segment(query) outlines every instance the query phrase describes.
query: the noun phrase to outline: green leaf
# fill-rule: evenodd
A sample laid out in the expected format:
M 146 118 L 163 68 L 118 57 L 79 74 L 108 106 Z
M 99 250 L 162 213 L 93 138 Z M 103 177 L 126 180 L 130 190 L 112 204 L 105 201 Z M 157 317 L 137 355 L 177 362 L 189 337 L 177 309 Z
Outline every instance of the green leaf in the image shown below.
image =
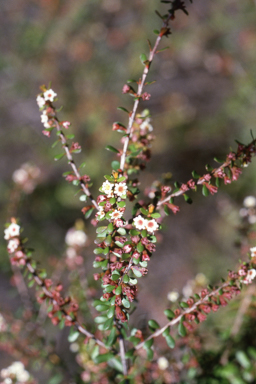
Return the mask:
M 126 202 L 125 201 L 121 201 L 116 204 L 121 208 L 124 208 L 126 206 Z
M 157 50 L 157 53 L 162 52 L 170 48 L 168 45 L 167 47 L 165 47 L 161 49 Z
M 66 153 L 62 153 L 57 155 L 54 157 L 54 160 L 57 161 L 61 159 L 65 154 Z
M 68 340 L 70 343 L 75 342 L 78 338 L 80 334 L 76 329 L 75 332 L 72 328 L 70 331 L 69 337 L 68 335 Z
M 108 233 L 112 233 L 114 228 L 113 223 L 109 223 L 108 227 L 107 228 Z
M 165 330 L 162 335 L 165 337 L 169 335 L 170 331 L 170 326 L 168 326 Z
M 94 249 L 93 253 L 96 254 L 102 254 L 103 253 L 103 249 L 101 248 L 98 248 Z
M 108 311 L 107 313 L 107 317 L 110 319 L 112 319 L 115 313 L 115 306 L 111 306 Z
M 156 29 L 152 31 L 157 35 L 159 35 L 160 31 Z
M 119 248 L 123 248 L 124 246 L 124 244 L 119 241 L 116 241 L 115 243 Z
M 183 197 L 184 195 L 184 199 L 188 204 L 192 204 L 193 201 L 192 200 L 188 195 L 184 194 Z
M 151 217 L 155 219 L 157 218 L 160 218 L 161 216 L 161 214 L 157 212 L 153 213 L 152 212 Z
M 112 243 L 112 239 L 111 235 L 108 235 L 104 241 L 106 245 L 110 245 Z
M 105 290 L 105 292 L 109 293 L 113 291 L 115 288 L 115 286 L 111 285 L 109 285 L 104 288 Z
M 117 328 L 113 327 L 108 337 L 107 341 L 107 345 L 110 346 L 114 344 L 117 336 L 116 333 L 116 329 Z
M 105 147 L 105 149 L 111 151 L 115 153 L 119 153 L 119 150 L 115 148 L 112 146 L 109 145 Z
M 119 228 L 117 231 L 119 234 L 123 236 L 126 235 L 126 230 L 123 228 Z
M 120 295 L 122 291 L 122 288 L 120 284 L 116 289 L 115 291 L 115 295 Z
M 140 234 L 140 232 L 134 229 L 131 229 L 129 233 L 130 233 L 131 236 L 135 236 Z
M 128 350 L 125 355 L 126 358 L 132 358 L 134 355 L 135 349 L 133 348 L 129 350 Z
M 152 336 L 152 338 L 148 340 L 143 344 L 143 348 L 146 349 L 147 349 L 151 348 L 154 342 L 154 338 Z
M 124 283 L 128 283 L 130 279 L 128 275 L 124 275 L 123 277 L 123 281 Z
M 167 308 L 164 312 L 164 313 L 169 320 L 173 319 L 175 316 L 174 312 L 172 310 L 168 309 Z
M 144 247 L 142 243 L 140 242 L 139 242 L 136 247 L 137 251 L 140 253 L 142 253 L 144 249 Z
M 146 63 L 148 59 L 146 55 L 145 54 L 141 54 L 140 57 L 141 62 L 144 66 L 145 65 L 145 61 Z
M 99 364 L 103 362 L 106 362 L 115 357 L 114 356 L 112 353 L 108 352 L 107 353 L 99 355 L 94 358 L 94 362 L 97 364 Z
M 95 208 L 92 208 L 88 210 L 85 214 L 85 218 L 88 219 L 91 215 L 94 209 Z
M 200 175 L 194 170 L 193 169 L 192 174 L 193 178 L 197 179 L 200 178 Z
M 109 306 L 103 304 L 99 304 L 101 305 L 98 305 L 95 307 L 97 311 L 101 312 L 104 311 L 105 311 L 109 309 Z
M 142 277 L 142 273 L 137 269 L 136 270 L 133 266 L 132 269 L 132 270 L 135 276 L 139 278 Z
M 52 144 L 52 148 L 53 148 L 61 141 L 59 139 L 57 140 Z
M 122 373 L 123 373 L 123 367 L 121 362 L 118 358 L 114 358 L 108 361 L 108 365 L 112 368 L 113 368 L 118 371 Z
M 126 108 L 122 107 L 117 107 L 117 109 L 125 112 L 129 114 L 130 113 Z
M 175 341 L 171 335 L 167 335 L 165 338 L 168 346 L 171 348 L 174 348 L 175 346 Z
M 120 169 L 120 162 L 115 160 L 113 162 L 112 160 L 111 166 L 113 170 L 118 171 L 116 170 Z
M 170 214 L 168 206 L 165 204 L 164 205 L 164 211 L 167 216 Z
M 73 134 L 69 134 L 65 136 L 67 137 L 65 138 L 70 139 L 74 139 L 75 135 Z
M 203 184 L 202 189 L 202 193 L 206 198 L 209 194 L 209 191 L 205 184 Z
M 111 197 L 109 201 L 111 205 L 115 204 L 116 202 L 116 200 L 113 196 L 112 199 Z
M 181 307 L 182 308 L 187 308 L 190 306 L 185 302 L 181 302 L 179 303 Z
M 124 298 L 123 297 L 122 302 L 123 306 L 126 308 L 130 308 L 131 304 L 130 304 L 129 300 L 128 300 Z
M 140 208 L 141 213 L 145 215 L 146 217 L 149 213 L 149 211 L 143 208 Z
M 156 329 L 160 328 L 159 324 L 154 320 L 152 319 L 148 321 L 148 323 L 149 327 L 155 330 Z
M 114 281 L 118 280 L 120 276 L 121 275 L 116 274 L 112 274 L 111 279 Z
M 107 330 L 111 328 L 113 324 L 113 318 L 110 318 L 104 323 L 103 328 L 105 330 Z
M 152 349 L 147 349 L 147 359 L 151 361 L 152 359 L 153 361 L 154 351 Z
M 138 279 L 134 279 L 130 278 L 129 283 L 133 285 L 136 285 L 138 281 L 136 280 Z
M 223 163 L 225 162 L 220 159 L 216 157 L 214 157 L 214 161 L 218 163 Z
M 99 316 L 94 319 L 95 323 L 100 324 L 100 323 L 104 323 L 107 319 L 107 317 L 105 316 Z
M 237 360 L 244 369 L 247 369 L 251 367 L 251 363 L 250 360 L 247 355 L 246 355 L 244 351 L 237 351 L 236 354 L 236 358 Z
M 187 332 L 186 333 L 186 329 L 184 325 L 182 319 L 179 323 L 178 327 L 178 331 L 179 335 L 183 337 L 186 336 Z
M 97 345 L 96 344 L 91 353 L 91 357 L 94 361 L 95 359 L 99 354 L 99 346 Z

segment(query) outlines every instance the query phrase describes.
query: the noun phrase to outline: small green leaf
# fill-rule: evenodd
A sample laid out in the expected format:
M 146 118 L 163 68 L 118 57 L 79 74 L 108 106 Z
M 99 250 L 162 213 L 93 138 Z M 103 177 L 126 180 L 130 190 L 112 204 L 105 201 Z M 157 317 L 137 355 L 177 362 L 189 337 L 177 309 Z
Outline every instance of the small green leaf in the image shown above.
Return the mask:
M 107 341 L 107 345 L 110 346 L 114 344 L 117 336 L 116 333 L 116 329 L 117 328 L 113 327 L 108 337 Z
M 123 228 L 119 228 L 117 231 L 119 234 L 123 236 L 126 235 L 126 230 Z
M 152 218 L 156 219 L 161 217 L 161 214 L 157 212 L 153 213 L 151 215 Z
M 186 333 L 186 329 L 184 325 L 182 319 L 179 323 L 178 327 L 178 331 L 179 335 L 183 337 L 186 336 L 187 332 Z
M 120 162 L 115 160 L 113 162 L 112 160 L 111 166 L 113 170 L 118 171 L 116 170 L 120 169 Z
M 143 208 L 140 208 L 140 210 L 142 213 L 143 214 L 146 216 L 149 214 L 149 211 Z
M 124 275 L 123 277 L 123 281 L 124 283 L 128 283 L 130 279 L 128 275 Z
M 126 308 L 130 308 L 131 304 L 130 304 L 129 300 L 128 300 L 124 298 L 123 297 L 122 302 L 123 306 Z
M 107 317 L 110 319 L 112 319 L 115 313 L 115 306 L 111 306 L 108 311 L 107 313 Z
M 144 64 L 148 59 L 146 55 L 145 54 L 141 54 L 140 57 L 141 63 Z
M 206 198 L 209 194 L 209 191 L 205 184 L 203 184 L 202 189 L 202 193 Z
M 181 309 L 182 308 L 187 308 L 190 306 L 185 302 L 180 302 Z
M 119 150 L 115 148 L 112 146 L 109 145 L 105 147 L 105 149 L 111 151 L 115 153 L 119 153 Z
M 105 290 L 105 292 L 109 293 L 113 291 L 115 288 L 116 287 L 112 285 L 108 285 L 104 288 Z
M 201 177 L 200 176 L 195 170 L 191 172 L 193 173 L 192 174 L 193 178 L 197 179 Z
M 107 330 L 111 328 L 112 328 L 113 324 L 113 318 L 109 318 L 103 325 L 103 330 Z
M 153 361 L 154 351 L 152 349 L 147 349 L 147 359 L 151 361 L 152 359 Z
M 172 310 L 168 309 L 167 308 L 164 312 L 164 313 L 169 320 L 170 318 L 170 320 L 174 318 L 175 316 L 174 312 Z
M 134 356 L 135 349 L 133 348 L 129 350 L 128 350 L 125 355 L 126 358 L 130 358 Z
M 129 114 L 130 113 L 126 108 L 122 107 L 117 107 L 117 109 L 125 112 Z
M 124 208 L 126 206 L 126 202 L 125 201 L 121 201 L 116 204 L 121 208 Z
M 103 354 L 99 355 L 94 358 L 94 362 L 97 364 L 99 364 L 103 362 L 106 362 L 113 358 L 115 356 L 111 353 L 110 352 Z
M 185 200 L 188 204 L 192 204 L 193 201 L 192 200 L 188 195 L 185 194 L 183 195 Z
M 139 278 L 142 277 L 142 273 L 137 269 L 134 267 L 132 267 L 132 270 L 135 276 Z
M 144 249 L 144 247 L 142 243 L 140 242 L 139 242 L 136 247 L 137 251 L 140 253 L 142 253 Z
M 107 319 L 107 317 L 105 316 L 99 316 L 94 319 L 95 323 L 100 324 L 100 323 L 104 323 Z
M 175 346 L 175 341 L 171 335 L 167 335 L 165 338 L 168 346 L 171 348 L 174 348 Z
M 164 205 L 164 211 L 167 216 L 170 214 L 168 206 L 165 204 Z
M 114 228 L 113 223 L 109 223 L 108 227 L 107 228 L 108 233 L 112 233 Z
M 70 134 L 66 135 L 67 140 L 68 139 L 72 139 L 70 140 L 74 139 L 75 135 L 73 134 Z
M 135 236 L 140 234 L 140 232 L 134 229 L 131 229 L 133 230 L 129 230 L 131 231 L 129 232 L 131 236 Z
M 94 210 L 94 208 L 92 208 L 88 210 L 85 214 L 85 218 L 88 219 L 91 215 Z
M 165 337 L 169 335 L 170 331 L 170 326 L 168 326 L 163 333 L 164 338 Z
M 138 279 L 134 279 L 130 278 L 129 283 L 133 285 L 136 285 L 138 281 L 136 280 Z
M 148 340 L 143 344 L 143 348 L 146 349 L 147 349 L 151 348 L 154 342 L 154 338 L 152 336 L 152 338 Z
M 62 153 L 57 155 L 54 157 L 54 160 L 57 161 L 61 159 L 65 154 L 66 153 Z
M 53 148 L 61 141 L 57 140 L 52 144 L 52 148 Z
M 225 162 L 220 159 L 216 157 L 214 157 L 214 161 L 218 163 L 222 163 Z
M 159 35 L 160 31 L 156 29 L 152 31 L 157 35 Z
M 249 369 L 251 367 L 251 363 L 250 360 L 247 355 L 246 355 L 244 351 L 237 351 L 236 354 L 236 358 L 237 360 L 244 369 Z
M 115 243 L 119 248 L 123 248 L 124 246 L 124 244 L 119 241 L 116 241 Z
M 80 334 L 78 331 L 71 330 L 69 336 L 68 335 L 68 340 L 70 343 L 75 342 L 78 338 Z
M 120 295 L 122 291 L 122 288 L 120 284 L 115 290 L 115 295 Z
M 109 306 L 101 304 L 99 305 L 98 305 L 95 307 L 97 311 L 101 312 L 104 311 L 108 310 L 109 308 Z
M 109 200 L 109 201 L 111 205 L 115 204 L 116 203 L 116 199 L 114 197 Z
M 111 279 L 114 281 L 118 280 L 120 276 L 117 274 L 112 274 Z
M 108 361 L 108 365 L 112 368 L 116 369 L 115 370 L 120 372 L 123 373 L 123 367 L 121 361 L 117 358 L 113 358 Z M 126 382 L 125 380 L 124 383 Z
M 148 321 L 148 323 L 149 327 L 155 330 L 156 329 L 160 328 L 159 324 L 154 320 L 152 319 Z

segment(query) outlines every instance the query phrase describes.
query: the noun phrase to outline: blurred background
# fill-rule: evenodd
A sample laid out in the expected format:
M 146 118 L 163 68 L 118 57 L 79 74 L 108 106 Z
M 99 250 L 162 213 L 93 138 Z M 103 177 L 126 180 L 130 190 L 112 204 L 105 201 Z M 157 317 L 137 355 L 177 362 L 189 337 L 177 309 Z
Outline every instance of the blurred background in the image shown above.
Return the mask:
M 48 138 L 43 135 L 36 99 L 41 84 L 50 84 L 58 95 L 59 119 L 72 121 L 70 132 L 74 133 L 83 150 L 77 157 L 79 162 L 86 161 L 85 171 L 93 181 L 92 193 L 96 196 L 104 174 L 110 173 L 114 155 L 104 149 L 108 144 L 118 147 L 120 136 L 111 130 L 113 121 L 127 122 L 126 114 L 117 110 L 118 105 L 130 109 L 133 99 L 121 92 L 127 79 L 140 77 L 143 69 L 139 57 L 143 53 L 148 53 L 147 37 L 153 44 L 155 37 L 153 30 L 160 28 L 161 22 L 154 11 L 164 12 L 165 6 L 156 0 L 72 0 L 1 0 L 0 15 L 0 185 L 1 229 L 12 214 L 18 215 L 30 244 L 36 251 L 34 256 L 50 274 L 66 250 L 65 237 L 68 230 L 74 226 L 77 219 L 83 220 L 82 203 L 75 194 L 78 190 L 63 179 L 62 173 L 70 169 L 64 159 L 54 163 L 54 156 L 61 151 L 57 148 L 50 149 L 55 137 Z M 172 36 L 163 39 L 161 48 L 171 47 L 155 57 L 148 80 L 156 82 L 145 89 L 152 95 L 150 101 L 141 103 L 141 109 L 150 108 L 155 137 L 152 159 L 142 176 L 142 186 L 150 184 L 166 172 L 171 172 L 175 181 L 185 182 L 190 179 L 192 169 L 203 175 L 205 164 L 215 165 L 214 157 L 224 158 L 230 149 L 236 150 L 235 139 L 247 144 L 251 139 L 251 129 L 256 137 L 256 4 L 254 0 L 218 0 L 214 1 L 196 0 L 193 5 L 188 2 L 189 17 L 180 12 L 172 23 Z M 179 214 L 166 217 L 162 240 L 150 263 L 148 277 L 140 281 L 139 308 L 133 315 L 133 324 L 143 327 L 148 318 L 153 317 L 160 322 L 164 321 L 162 310 L 168 305 L 167 294 L 175 289 L 182 294 L 182 288 L 200 272 L 201 278 L 215 284 L 230 269 L 236 268 L 239 252 L 234 246 L 237 236 L 236 228 L 239 221 L 239 211 L 246 196 L 256 194 L 256 160 L 243 173 L 238 182 L 222 187 L 217 195 L 204 198 L 200 191 L 192 196 L 194 203 L 188 206 L 182 199 L 176 201 L 181 207 Z M 4 242 L 0 241 L 0 312 L 15 312 L 20 304 L 20 298 L 11 278 L 12 274 Z M 13 175 L 26 162 L 37 167 L 35 182 L 18 200 Z M 89 239 L 82 254 L 84 267 L 91 285 L 96 290 L 100 287 L 92 280 L 93 243 L 95 230 L 87 220 L 82 225 Z M 7 352 L 1 352 L 1 366 L 12 360 Z M 62 276 L 69 291 L 68 274 L 64 270 Z M 61 345 L 59 333 L 55 338 L 61 354 Z

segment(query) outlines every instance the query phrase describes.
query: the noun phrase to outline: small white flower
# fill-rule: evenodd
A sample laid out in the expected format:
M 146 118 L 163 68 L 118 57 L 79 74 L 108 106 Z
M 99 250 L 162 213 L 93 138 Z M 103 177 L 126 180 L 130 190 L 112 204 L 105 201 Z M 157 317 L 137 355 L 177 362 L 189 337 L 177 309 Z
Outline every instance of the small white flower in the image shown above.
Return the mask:
M 19 240 L 17 238 L 9 240 L 7 248 L 8 252 L 11 253 L 16 252 L 14 251 L 18 248 L 19 244 Z
M 22 370 L 24 371 L 20 371 L 18 374 L 17 372 L 17 376 L 18 382 L 24 383 L 28 381 L 30 377 L 30 375 L 26 370 Z
M 256 215 L 249 215 L 248 220 L 250 224 L 255 224 L 256 222 Z
M 70 351 L 74 353 L 78 352 L 79 350 L 79 344 L 74 342 L 75 343 L 70 344 Z
M 149 220 L 145 220 L 145 229 L 149 232 L 153 233 L 156 229 L 157 230 L 159 226 L 158 225 L 156 221 L 154 220 L 156 219 L 153 219 Z
M 77 254 L 74 248 L 70 247 L 68 247 L 66 251 L 67 258 L 69 259 L 73 259 L 75 258 Z
M 39 108 L 42 108 L 45 104 L 45 100 L 42 96 L 38 95 L 36 100 Z
M 169 365 L 168 360 L 164 357 L 160 357 L 159 359 L 158 357 L 157 363 L 160 370 L 165 370 L 167 369 Z
M 153 131 L 153 127 L 150 123 L 151 119 L 150 118 L 146 118 L 140 126 L 140 129 L 143 130 L 149 130 L 147 131 L 151 132 Z
M 252 208 L 256 206 L 256 198 L 253 196 L 248 196 L 244 199 L 243 204 L 246 208 Z
M 119 210 L 114 210 L 110 215 L 111 219 L 115 220 L 113 219 L 118 219 L 122 217 L 122 212 L 118 211 Z
M 22 184 L 27 181 L 28 177 L 28 175 L 27 171 L 21 168 L 16 170 L 15 170 L 12 177 L 14 182 L 18 184 Z
M 254 248 L 250 248 L 251 256 L 252 257 L 256 257 L 256 247 L 252 247 Z
M 72 247 L 75 246 L 81 247 L 84 246 L 87 240 L 87 236 L 84 231 L 80 230 L 76 230 L 75 228 L 70 228 L 72 229 L 69 229 L 66 235 L 65 240 L 66 244 Z
M 4 384 L 12 384 L 13 382 L 11 378 L 8 377 L 4 379 Z
M 6 228 L 4 232 L 5 234 L 4 239 L 7 240 L 8 240 L 13 237 L 21 235 L 20 234 L 20 226 L 14 223 L 12 223 L 7 229 Z
M 247 274 L 244 280 L 242 280 L 242 283 L 246 284 L 250 284 L 255 277 L 256 275 L 256 271 L 255 269 L 252 269 L 248 270 Z
M 99 206 L 99 210 L 96 214 L 100 219 L 104 217 L 105 217 L 104 207 L 103 206 Z
M 44 114 L 42 114 L 41 117 L 41 123 L 45 124 L 46 123 L 48 122 L 48 116 Z
M 179 297 L 179 293 L 176 291 L 172 291 L 167 294 L 167 299 L 172 302 L 176 302 L 177 301 Z
M 114 192 L 117 196 L 122 197 L 120 196 L 126 195 L 127 191 L 127 185 L 124 183 L 117 183 L 119 184 L 115 184 Z
M 110 183 L 109 181 L 105 181 L 102 186 L 102 189 L 105 194 L 106 192 L 107 197 L 112 197 L 113 195 L 113 191 L 112 191 L 114 184 Z
M 48 90 L 44 92 L 44 97 L 46 101 L 48 100 L 52 102 L 54 101 L 54 99 L 57 95 L 57 93 L 56 93 L 51 89 Z
M 137 229 L 141 230 L 145 229 L 146 220 L 140 215 L 136 217 L 135 217 L 133 221 L 134 225 Z

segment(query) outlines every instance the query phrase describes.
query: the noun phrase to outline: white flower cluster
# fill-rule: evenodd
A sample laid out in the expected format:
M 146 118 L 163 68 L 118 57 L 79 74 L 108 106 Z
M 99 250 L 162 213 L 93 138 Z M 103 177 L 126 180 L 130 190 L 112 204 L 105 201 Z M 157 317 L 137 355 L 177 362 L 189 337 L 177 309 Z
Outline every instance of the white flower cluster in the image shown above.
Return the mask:
M 6 384 L 20 383 L 24 383 L 28 382 L 30 378 L 30 374 L 25 369 L 24 364 L 18 361 L 16 361 L 6 368 L 1 370 L 1 376 L 4 380 L 3 383 Z
M 19 239 L 15 238 L 20 235 L 20 226 L 15 223 L 11 223 L 9 227 L 4 230 L 4 238 L 5 240 L 9 240 L 7 248 L 8 252 L 11 253 L 15 252 L 19 245 Z
M 119 183 L 113 184 L 115 183 L 110 183 L 109 181 L 105 181 L 102 186 L 102 190 L 107 196 L 109 198 L 116 196 L 117 197 L 121 197 L 126 198 L 127 189 L 127 185 L 124 183 Z
M 40 176 L 41 172 L 39 168 L 28 163 L 24 163 L 19 169 L 15 170 L 12 177 L 14 182 L 22 188 L 25 193 L 32 193 L 36 185 L 36 182 Z
M 241 208 L 239 212 L 240 216 L 246 218 L 250 224 L 255 224 L 256 222 L 256 198 L 253 196 L 247 196 L 244 200 L 243 202 L 244 208 Z
M 101 189 L 107 196 L 108 198 L 117 197 L 124 199 L 126 198 L 127 188 L 127 184 L 122 182 L 118 183 L 110 183 L 109 181 L 105 181 L 102 186 Z M 123 216 L 123 212 L 120 211 L 116 209 L 110 214 L 110 218 L 113 220 L 119 219 Z M 98 219 L 101 219 L 105 217 L 105 213 L 104 208 L 103 206 L 99 206 L 99 209 L 97 215 Z
M 148 232 L 152 233 L 157 230 L 158 230 L 159 225 L 157 223 L 155 219 L 151 219 L 149 220 L 145 219 L 140 215 L 136 217 L 135 217 L 133 222 L 135 227 L 140 230 L 146 229 Z
M 48 89 L 43 93 L 43 97 L 42 95 L 38 95 L 36 100 L 39 108 L 40 109 L 44 107 L 47 100 L 48 101 L 53 102 L 57 95 L 52 89 Z M 45 128 L 49 128 L 52 126 L 49 124 L 49 120 L 46 109 L 44 110 L 41 116 L 41 121 L 43 124 Z
M 252 257 L 256 257 L 256 247 L 252 247 L 254 248 L 250 248 L 251 256 Z
M 253 282 L 251 281 L 255 278 L 256 274 L 256 270 L 255 269 L 251 269 L 249 270 L 248 271 L 246 276 L 242 281 L 242 283 L 247 284 L 249 284 Z
M 66 244 L 71 247 L 82 247 L 86 244 L 87 238 L 87 236 L 84 231 L 75 229 L 76 228 L 72 228 L 70 229 L 69 229 L 66 235 L 65 240 Z

